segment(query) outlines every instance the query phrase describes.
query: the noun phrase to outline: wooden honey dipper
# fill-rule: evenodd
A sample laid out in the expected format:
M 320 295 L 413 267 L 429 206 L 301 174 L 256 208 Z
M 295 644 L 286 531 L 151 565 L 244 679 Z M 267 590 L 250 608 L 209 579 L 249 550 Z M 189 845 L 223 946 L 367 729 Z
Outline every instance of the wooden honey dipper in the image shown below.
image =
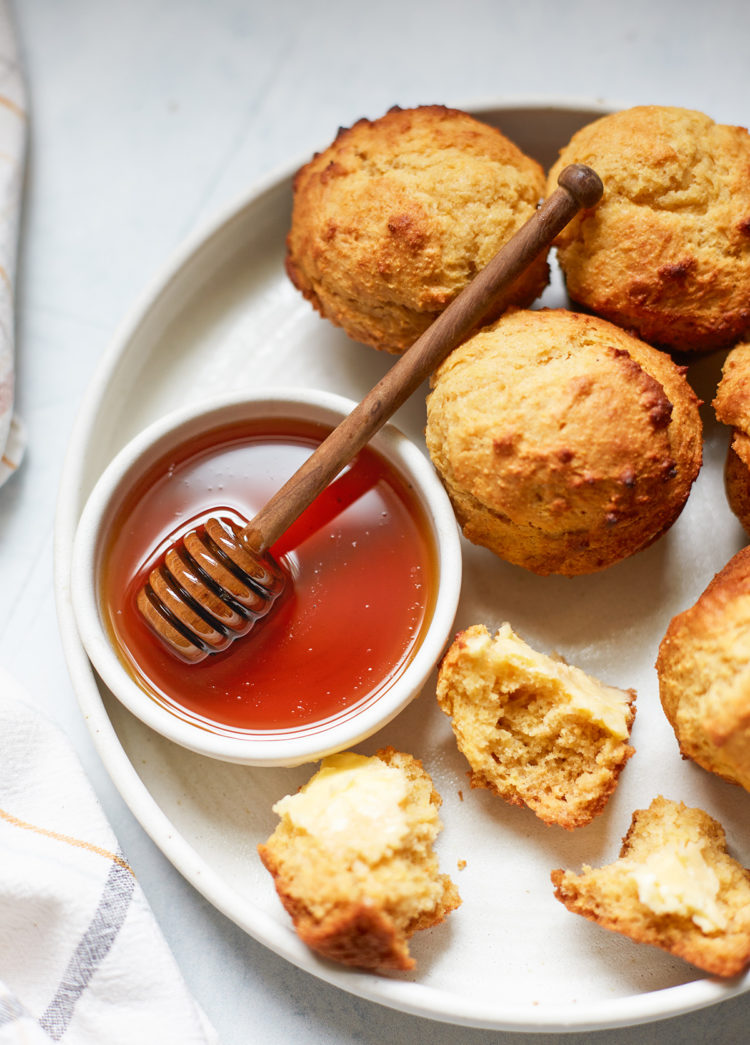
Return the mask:
M 192 664 L 227 647 L 237 638 L 247 633 L 258 619 L 268 613 L 285 584 L 285 572 L 271 557 L 268 550 L 443 360 L 478 325 L 496 299 L 551 242 L 580 209 L 595 206 L 604 191 L 598 175 L 586 165 L 574 164 L 561 171 L 555 191 L 388 371 L 355 408 L 347 415 L 244 528 L 227 518 L 211 518 L 170 547 L 137 596 L 137 606 L 148 625 L 175 655 Z

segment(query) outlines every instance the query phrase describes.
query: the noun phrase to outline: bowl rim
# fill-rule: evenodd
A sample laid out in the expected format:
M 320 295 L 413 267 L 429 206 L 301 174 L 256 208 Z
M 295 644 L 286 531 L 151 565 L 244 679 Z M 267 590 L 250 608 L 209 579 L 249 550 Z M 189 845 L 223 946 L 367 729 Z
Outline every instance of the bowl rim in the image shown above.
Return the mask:
M 151 729 L 188 750 L 224 761 L 257 766 L 293 766 L 316 761 L 327 755 L 354 745 L 378 732 L 418 695 L 441 656 L 453 628 L 461 590 L 462 558 L 458 525 L 447 494 L 427 456 L 391 422 L 383 426 L 370 441 L 408 483 L 426 515 L 435 545 L 437 572 L 434 604 L 424 636 L 394 684 L 356 711 L 324 721 L 316 729 L 308 723 L 285 736 L 230 735 L 206 729 L 169 711 L 131 677 L 113 648 L 100 614 L 97 586 L 99 552 L 113 504 L 153 460 L 191 436 L 232 422 L 263 417 L 295 417 L 334 425 L 357 404 L 346 397 L 321 390 L 277 388 L 251 393 L 219 394 L 196 405 L 174 410 L 148 425 L 119 450 L 99 476 L 83 507 L 74 539 L 70 591 L 75 620 L 82 643 L 100 679 L 119 702 Z

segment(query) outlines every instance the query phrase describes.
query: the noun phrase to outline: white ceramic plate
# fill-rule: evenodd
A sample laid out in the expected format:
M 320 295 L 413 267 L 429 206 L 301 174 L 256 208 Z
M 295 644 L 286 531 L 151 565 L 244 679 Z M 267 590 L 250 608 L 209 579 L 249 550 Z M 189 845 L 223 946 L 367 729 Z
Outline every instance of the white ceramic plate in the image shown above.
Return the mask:
M 444 800 L 440 864 L 458 883 L 464 904 L 445 924 L 412 939 L 418 969 L 410 976 L 378 977 L 321 962 L 298 941 L 255 852 L 276 824 L 270 805 L 309 777 L 312 769 L 258 769 L 215 762 L 172 745 L 145 727 L 116 702 L 96 678 L 76 634 L 69 599 L 70 554 L 75 527 L 87 494 L 107 462 L 144 425 L 178 406 L 231 388 L 320 387 L 358 400 L 389 365 L 391 359 L 353 342 L 315 314 L 286 279 L 282 265 L 291 199 L 291 169 L 266 181 L 181 251 L 139 303 L 108 351 L 82 405 L 65 464 L 56 527 L 56 590 L 61 631 L 72 679 L 94 742 L 116 785 L 133 813 L 171 862 L 208 900 L 258 940 L 300 967 L 348 991 L 394 1008 L 458 1024 L 509 1030 L 582 1030 L 638 1023 L 687 1011 L 749 989 L 750 977 L 720 984 L 668 955 L 607 932 L 567 912 L 553 896 L 549 871 L 614 859 L 634 809 L 646 806 L 657 793 L 703 807 L 724 824 L 734 855 L 750 865 L 749 795 L 680 759 L 674 737 L 660 708 L 653 662 L 670 616 L 692 603 L 711 577 L 745 541 L 724 500 L 722 471 L 726 437 L 706 407 L 705 465 L 685 510 L 669 534 L 653 547 L 604 573 L 579 579 L 539 578 L 503 563 L 484 550 L 464 544 L 464 586 L 456 628 L 484 622 L 491 630 L 507 619 L 537 649 L 552 650 L 614 685 L 638 689 L 638 711 L 632 739 L 636 750 L 607 809 L 589 826 L 572 833 L 542 824 L 532 813 L 468 787 L 466 762 L 457 752 L 449 722 L 435 704 L 433 677 L 420 697 L 379 735 L 360 748 L 367 753 L 388 742 L 422 758 Z M 547 166 L 576 128 L 607 110 L 591 105 L 530 103 L 475 109 Z M 710 404 L 722 360 L 714 356 L 691 365 L 689 377 L 703 399 Z M 395 423 L 422 447 L 424 396 L 419 393 L 396 414 Z M 542 304 L 567 304 L 556 272 Z

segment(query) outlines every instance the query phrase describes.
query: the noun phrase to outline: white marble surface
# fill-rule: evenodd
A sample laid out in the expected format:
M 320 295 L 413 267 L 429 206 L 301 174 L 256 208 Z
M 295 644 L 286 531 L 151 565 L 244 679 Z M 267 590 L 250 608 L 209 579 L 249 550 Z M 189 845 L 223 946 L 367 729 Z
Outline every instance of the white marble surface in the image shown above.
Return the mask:
M 271 954 L 211 908 L 173 869 L 135 821 L 100 763 L 78 710 L 58 636 L 52 581 L 52 549 L 55 501 L 67 438 L 90 376 L 108 341 L 149 279 L 182 240 L 261 177 L 324 146 L 338 126 L 389 107 L 438 101 L 463 106 L 501 98 L 596 98 L 619 104 L 658 102 L 699 108 L 723 122 L 748 124 L 750 8 L 744 0 L 717 0 L 712 5 L 674 0 L 601 3 L 485 0 L 380 1 L 365 10 L 349 0 L 313 5 L 297 0 L 96 0 L 16 0 L 16 16 L 28 78 L 31 138 L 18 290 L 18 406 L 29 429 L 30 445 L 23 467 L 0 493 L 0 661 L 71 738 L 194 994 L 227 1045 L 254 1040 L 347 1043 L 543 1043 L 555 1037 L 460 1029 L 380 1008 L 325 985 Z M 647 1027 L 562 1036 L 567 1042 L 741 1042 L 747 1040 L 750 996 Z

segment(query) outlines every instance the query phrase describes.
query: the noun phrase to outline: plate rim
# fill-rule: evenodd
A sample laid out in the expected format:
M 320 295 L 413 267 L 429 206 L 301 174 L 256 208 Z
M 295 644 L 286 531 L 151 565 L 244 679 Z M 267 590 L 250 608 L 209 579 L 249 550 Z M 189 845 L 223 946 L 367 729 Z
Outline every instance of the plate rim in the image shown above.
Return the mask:
M 70 595 L 71 552 L 77 524 L 86 438 L 113 373 L 142 322 L 197 252 L 226 233 L 262 195 L 282 187 L 309 158 L 309 154 L 273 168 L 187 235 L 146 283 L 110 339 L 85 390 L 70 433 L 60 475 L 54 515 L 53 574 L 57 621 L 64 655 L 77 701 L 93 744 L 114 786 L 144 831 L 175 868 L 209 903 L 264 946 L 304 971 L 347 992 L 395 1010 L 454 1025 L 484 1029 L 542 1033 L 599 1030 L 638 1025 L 685 1014 L 750 991 L 750 973 L 731 984 L 707 976 L 669 987 L 595 1002 L 547 1005 L 530 1015 L 527 1004 L 502 1006 L 469 1004 L 465 998 L 414 980 L 386 979 L 343 967 L 333 967 L 308 950 L 290 927 L 283 926 L 225 883 L 179 832 L 138 775 L 120 741 L 97 686 L 92 667 L 78 636 Z M 602 99 L 505 96 L 451 105 L 480 116 L 493 112 L 541 109 L 606 113 L 626 106 Z

